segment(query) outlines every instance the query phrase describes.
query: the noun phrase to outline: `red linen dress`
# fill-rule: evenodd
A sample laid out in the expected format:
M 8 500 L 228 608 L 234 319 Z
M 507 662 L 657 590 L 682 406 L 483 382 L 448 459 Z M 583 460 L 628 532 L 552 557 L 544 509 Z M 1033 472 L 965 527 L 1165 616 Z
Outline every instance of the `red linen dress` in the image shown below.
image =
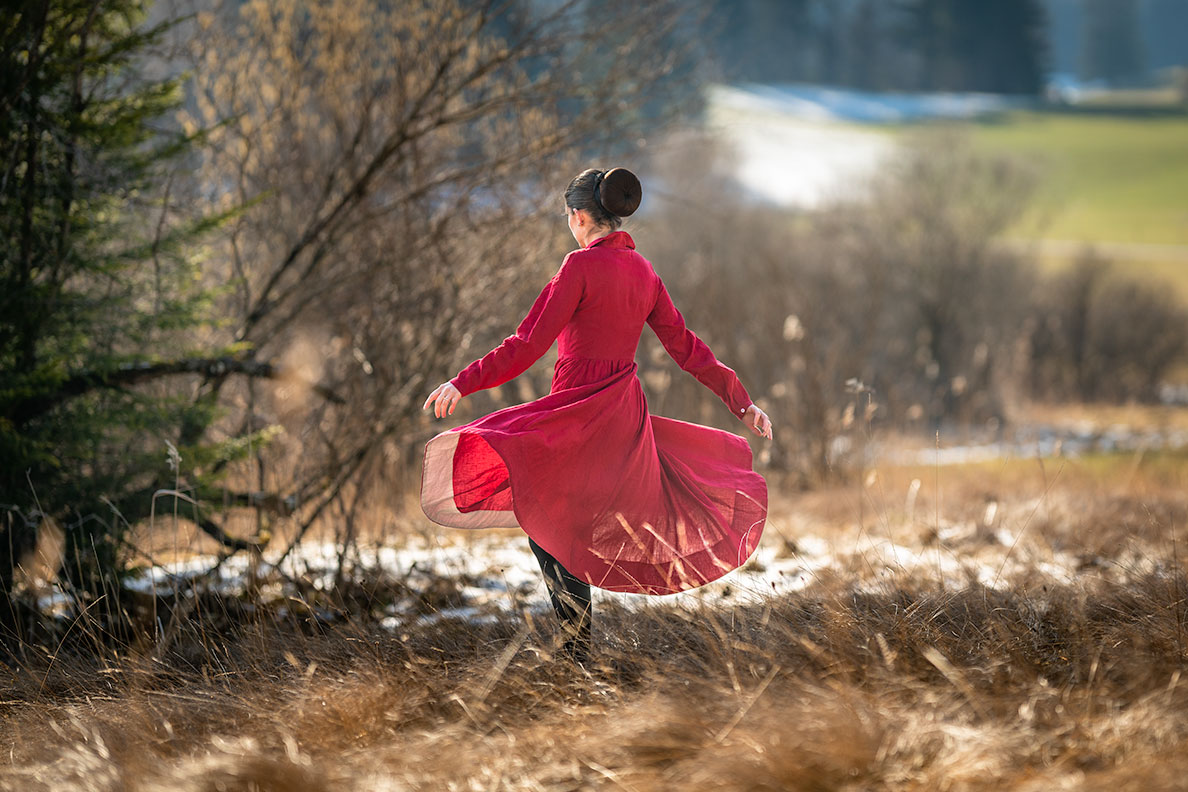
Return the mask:
M 635 353 L 645 321 L 679 365 L 716 393 L 739 418 L 752 402 L 740 381 L 685 324 L 659 277 L 625 232 L 617 231 L 569 254 L 514 334 L 450 380 L 463 395 L 502 384 L 523 372 L 558 340 L 558 358 L 548 396 L 504 409 L 435 436 L 425 449 L 421 501 L 426 515 L 437 524 L 462 528 L 519 527 L 575 576 L 605 590 L 664 595 L 705 584 L 740 566 L 756 548 L 767 516 L 766 481 L 752 470 L 751 448 L 743 437 L 716 429 L 651 415 L 636 373 Z

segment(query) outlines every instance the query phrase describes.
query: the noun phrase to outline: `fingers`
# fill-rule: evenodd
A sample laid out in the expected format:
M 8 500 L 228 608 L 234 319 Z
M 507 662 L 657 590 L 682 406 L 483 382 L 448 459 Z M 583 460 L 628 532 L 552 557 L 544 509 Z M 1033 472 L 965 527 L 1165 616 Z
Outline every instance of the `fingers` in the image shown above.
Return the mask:
M 462 395 L 452 384 L 447 382 L 437 387 L 430 395 L 423 406 L 423 409 L 427 409 L 431 403 L 434 407 L 434 413 L 437 418 L 441 418 L 447 415 L 452 415 Z
M 757 435 L 769 439 L 773 439 L 773 432 L 771 419 L 763 410 L 753 403 L 747 411 L 745 422 Z
M 750 423 L 751 427 L 756 434 L 767 439 L 773 439 L 773 426 L 770 417 L 756 407 L 756 413 L 754 414 L 753 419 Z
M 441 399 L 449 387 L 449 383 L 443 383 L 433 390 L 423 406 L 423 409 L 427 409 L 431 403 L 433 404 Z

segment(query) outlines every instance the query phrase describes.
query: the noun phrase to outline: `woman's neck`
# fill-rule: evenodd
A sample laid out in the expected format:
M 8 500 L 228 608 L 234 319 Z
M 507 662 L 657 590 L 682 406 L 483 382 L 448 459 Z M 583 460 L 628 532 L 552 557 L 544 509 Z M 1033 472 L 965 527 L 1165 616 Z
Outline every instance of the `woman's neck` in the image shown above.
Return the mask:
M 581 238 L 577 240 L 582 248 L 587 248 L 594 242 L 613 233 L 613 229 L 602 226 L 593 226 L 590 231 Z

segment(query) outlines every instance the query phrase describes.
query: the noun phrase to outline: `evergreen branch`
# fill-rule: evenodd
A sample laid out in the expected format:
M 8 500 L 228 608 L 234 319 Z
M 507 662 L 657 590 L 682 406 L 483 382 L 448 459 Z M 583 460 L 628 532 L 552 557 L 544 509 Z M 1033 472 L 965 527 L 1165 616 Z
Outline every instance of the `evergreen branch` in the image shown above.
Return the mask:
M 127 387 L 168 376 L 191 374 L 200 374 L 208 378 L 221 378 L 232 374 L 301 384 L 334 404 L 346 404 L 345 400 L 327 386 L 308 382 L 288 370 L 265 361 L 243 360 L 231 357 L 191 358 L 159 362 L 137 362 L 125 364 L 113 369 L 101 369 L 78 372 L 63 381 L 53 392 L 36 394 L 17 401 L 4 411 L 17 424 L 23 423 L 48 411 L 61 403 L 96 390 Z

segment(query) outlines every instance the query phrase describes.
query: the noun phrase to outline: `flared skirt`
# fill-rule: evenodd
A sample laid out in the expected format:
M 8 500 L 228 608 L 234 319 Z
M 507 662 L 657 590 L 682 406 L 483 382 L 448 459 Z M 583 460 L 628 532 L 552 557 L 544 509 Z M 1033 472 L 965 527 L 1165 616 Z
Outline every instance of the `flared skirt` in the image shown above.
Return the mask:
M 618 592 L 669 594 L 703 585 L 742 565 L 758 545 L 768 509 L 765 479 L 753 471 L 751 447 L 740 435 L 650 414 L 633 362 L 563 358 L 558 362 L 549 396 L 501 410 L 435 436 L 426 444 L 421 494 L 422 508 L 433 522 L 457 528 L 519 527 L 574 575 L 596 587 Z

